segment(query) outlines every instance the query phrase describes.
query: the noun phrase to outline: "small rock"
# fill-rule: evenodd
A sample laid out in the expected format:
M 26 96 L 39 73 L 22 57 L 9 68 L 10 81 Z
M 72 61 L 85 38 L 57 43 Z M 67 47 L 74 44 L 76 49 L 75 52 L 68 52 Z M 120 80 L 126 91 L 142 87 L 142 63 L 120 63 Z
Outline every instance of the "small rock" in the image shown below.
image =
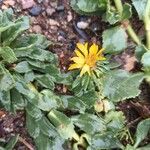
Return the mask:
M 57 6 L 56 10 L 59 11 L 63 11 L 65 7 L 62 5 L 58 6 Z
M 27 9 L 33 7 L 34 3 L 35 4 L 34 0 L 20 0 L 21 2 L 22 7 L 23 9 Z
M 89 25 L 89 23 L 88 22 L 80 21 L 81 22 L 77 22 L 77 27 L 80 29 L 86 29 Z
M 41 6 L 37 5 L 35 6 L 33 6 L 29 11 L 30 15 L 33 16 L 37 16 L 41 13 L 42 9 Z
M 42 33 L 42 29 L 41 26 L 37 25 L 34 25 L 32 29 L 33 32 L 38 33 Z
M 7 6 L 14 6 L 15 5 L 15 1 L 13 0 L 5 0 L 3 3 Z
M 2 5 L 1 8 L 3 10 L 5 10 L 9 8 L 5 5 Z
M 58 7 L 57 6 L 57 2 L 51 2 L 50 5 L 54 8 Z
M 69 10 L 67 17 L 67 21 L 69 22 L 73 19 L 72 14 Z
M 64 37 L 62 36 L 58 36 L 57 40 L 58 38 L 58 41 L 64 41 Z
M 96 32 L 100 30 L 100 24 L 96 22 L 95 22 L 90 25 L 90 29 L 94 32 Z
M 49 19 L 48 23 L 50 24 L 48 25 L 55 26 L 59 26 L 59 23 L 53 19 Z
M 73 39 L 69 42 L 68 47 L 68 49 L 72 51 L 74 51 L 76 46 L 76 44 L 75 39 Z
M 55 9 L 53 8 L 47 8 L 46 10 L 46 14 L 49 16 L 51 16 L 55 11 Z
M 58 35 L 63 37 L 66 38 L 67 36 L 67 35 L 63 30 L 59 30 L 58 33 Z

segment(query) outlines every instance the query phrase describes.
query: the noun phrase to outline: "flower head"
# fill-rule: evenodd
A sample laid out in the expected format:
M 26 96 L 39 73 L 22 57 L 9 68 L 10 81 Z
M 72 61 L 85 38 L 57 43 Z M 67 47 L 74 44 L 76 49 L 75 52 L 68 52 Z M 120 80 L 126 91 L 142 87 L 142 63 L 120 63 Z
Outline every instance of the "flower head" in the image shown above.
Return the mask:
M 96 62 L 100 60 L 104 60 L 106 59 L 103 55 L 102 53 L 104 49 L 103 48 L 99 50 L 98 47 L 99 46 L 95 44 L 91 45 L 92 46 L 88 48 L 88 43 L 83 44 L 81 43 L 77 43 L 77 49 L 75 51 L 76 56 L 70 59 L 74 62 L 74 63 L 70 65 L 69 69 L 67 70 L 80 69 L 81 69 L 80 76 L 81 76 L 87 72 L 90 76 L 92 71 L 96 66 Z

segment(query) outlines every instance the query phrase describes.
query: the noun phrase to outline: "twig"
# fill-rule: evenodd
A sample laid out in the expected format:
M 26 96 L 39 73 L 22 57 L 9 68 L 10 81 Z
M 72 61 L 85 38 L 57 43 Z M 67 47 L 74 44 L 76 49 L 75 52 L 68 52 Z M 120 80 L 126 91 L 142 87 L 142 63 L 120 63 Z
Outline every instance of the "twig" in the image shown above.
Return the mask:
M 127 124 L 128 127 L 134 126 L 132 125 L 134 124 L 140 120 L 141 120 L 142 117 L 140 117 L 136 119 Z
M 19 141 L 25 145 L 29 150 L 34 150 L 34 149 L 26 140 L 19 136 Z

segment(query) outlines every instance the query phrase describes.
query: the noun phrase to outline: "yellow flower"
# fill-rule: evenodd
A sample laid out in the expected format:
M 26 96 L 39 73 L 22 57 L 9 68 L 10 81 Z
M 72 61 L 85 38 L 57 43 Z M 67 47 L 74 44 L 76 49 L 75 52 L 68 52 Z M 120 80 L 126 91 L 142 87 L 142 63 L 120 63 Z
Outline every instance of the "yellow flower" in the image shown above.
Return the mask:
M 92 71 L 96 66 L 96 62 L 100 60 L 104 60 L 106 59 L 103 55 L 102 53 L 104 49 L 103 48 L 99 50 L 98 47 L 98 45 L 94 44 L 88 49 L 88 43 L 83 44 L 81 43 L 77 43 L 77 48 L 79 48 L 75 50 L 75 52 L 76 56 L 70 59 L 74 62 L 74 63 L 70 65 L 71 66 L 67 69 L 70 70 L 77 69 L 81 69 L 80 76 L 81 76 L 87 72 L 90 76 Z

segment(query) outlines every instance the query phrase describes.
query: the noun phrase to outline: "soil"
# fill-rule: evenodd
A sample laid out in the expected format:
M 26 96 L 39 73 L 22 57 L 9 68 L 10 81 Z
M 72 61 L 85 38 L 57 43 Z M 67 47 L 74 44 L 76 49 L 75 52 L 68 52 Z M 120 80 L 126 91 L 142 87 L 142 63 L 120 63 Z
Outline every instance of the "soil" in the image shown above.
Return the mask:
M 62 70 L 67 71 L 70 56 L 72 55 L 75 48 L 77 42 L 81 42 L 86 41 L 91 42 L 96 42 L 101 45 L 101 34 L 104 29 L 108 28 L 108 24 L 102 22 L 100 17 L 96 17 L 90 16 L 90 17 L 78 15 L 70 8 L 69 4 L 69 0 L 34 0 L 27 0 L 28 4 L 26 3 L 22 3 L 26 0 L 0 0 L 0 5 L 1 9 L 6 9 L 10 7 L 14 10 L 16 16 L 26 15 L 30 17 L 31 22 L 31 26 L 28 32 L 33 33 L 37 33 L 44 34 L 54 44 L 48 49 L 55 53 L 59 56 L 60 64 Z M 32 139 L 28 134 L 25 127 L 25 116 L 24 111 L 19 111 L 15 115 L 7 112 L 0 108 L 0 138 L 4 138 L 6 141 L 15 134 L 19 134 L 21 138 L 19 140 L 16 145 L 14 149 L 17 150 L 34 150 L 35 148 L 34 143 Z M 127 119 L 127 123 L 130 128 L 134 133 L 137 123 L 144 118 L 150 117 L 150 105 L 149 107 L 150 99 L 149 91 L 150 87 L 144 82 L 141 88 L 144 94 L 139 96 L 140 101 L 139 102 L 135 99 L 118 104 L 118 109 L 123 111 Z M 120 63 L 122 68 L 129 71 L 134 71 L 140 67 L 135 67 L 136 61 L 134 54 L 134 49 L 129 47 L 125 52 L 114 57 L 116 61 Z M 131 21 L 136 31 L 139 35 L 143 35 L 143 30 L 141 21 L 137 23 L 138 18 Z M 83 22 L 86 24 L 80 24 L 83 29 L 78 28 L 77 25 L 78 22 Z M 130 40 L 129 42 L 132 46 L 133 43 Z

